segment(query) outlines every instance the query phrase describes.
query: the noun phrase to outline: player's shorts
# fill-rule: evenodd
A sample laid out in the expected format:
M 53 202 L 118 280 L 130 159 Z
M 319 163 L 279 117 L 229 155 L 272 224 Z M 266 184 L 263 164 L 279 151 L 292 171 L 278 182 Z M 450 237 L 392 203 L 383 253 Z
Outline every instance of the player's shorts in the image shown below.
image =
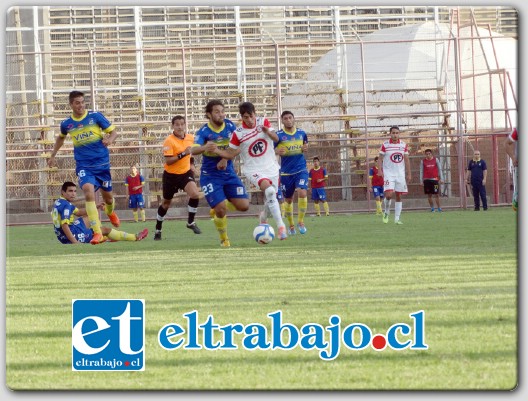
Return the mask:
M 104 191 L 108 192 L 112 191 L 112 185 L 110 169 L 110 164 L 100 167 L 92 167 L 88 168 L 84 167 L 76 167 L 76 174 L 78 178 L 79 187 L 82 189 L 83 185 L 89 183 L 94 186 L 94 191 L 96 191 L 100 188 Z
M 270 181 L 273 186 L 278 193 L 279 177 L 279 173 L 278 171 L 275 173 L 262 173 L 258 172 L 254 173 L 245 173 L 246 177 L 252 185 L 256 187 L 256 188 L 260 188 L 261 182 L 265 180 Z M 283 194 L 284 197 L 284 191 Z
M 424 185 L 424 193 L 427 194 L 435 194 L 435 195 L 439 193 L 439 181 L 437 180 L 425 180 L 423 181 Z
M 383 190 L 383 186 L 373 186 L 372 189 L 373 194 L 375 198 L 379 196 L 379 197 L 383 198 L 384 197 Z
M 85 225 L 83 218 L 77 218 L 73 224 L 69 225 L 70 230 L 72 234 L 76 239 L 78 241 L 82 243 L 89 243 L 93 237 L 93 231 Z M 59 241 L 64 244 L 71 244 L 70 240 L 63 234 L 57 237 Z
M 228 199 L 239 198 L 243 198 L 247 199 L 248 195 L 245 187 L 241 180 L 236 173 L 226 172 L 222 172 L 207 174 L 202 171 L 200 178 L 200 186 L 210 207 L 213 208 L 218 204 Z
M 397 193 L 403 194 L 407 194 L 408 192 L 406 181 L 404 176 L 396 176 L 392 177 L 388 176 L 384 176 L 384 192 L 389 192 L 393 191 Z
M 326 193 L 325 188 L 312 188 L 312 192 L 311 199 L 315 201 L 326 201 Z
M 283 196 L 287 199 L 292 198 L 294 194 L 296 188 L 308 190 L 309 173 L 305 170 L 291 175 L 281 175 L 281 185 Z
M 191 169 L 185 173 L 181 174 L 173 174 L 166 171 L 163 172 L 162 181 L 162 186 L 163 198 L 170 201 L 173 197 L 180 189 L 183 190 L 189 182 L 195 182 L 194 175 Z
M 144 208 L 144 201 L 143 194 L 132 194 L 134 195 L 129 195 L 129 198 L 128 207 L 132 209 L 140 208 Z

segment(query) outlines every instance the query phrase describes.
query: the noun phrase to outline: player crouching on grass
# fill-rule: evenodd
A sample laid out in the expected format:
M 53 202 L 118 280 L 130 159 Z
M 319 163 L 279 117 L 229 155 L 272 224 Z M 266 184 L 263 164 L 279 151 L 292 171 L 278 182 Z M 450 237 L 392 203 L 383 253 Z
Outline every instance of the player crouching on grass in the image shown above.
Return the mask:
M 51 213 L 53 221 L 55 233 L 59 241 L 64 244 L 90 243 L 94 233 L 89 226 L 89 220 L 85 209 L 79 209 L 71 203 L 75 201 L 77 188 L 73 182 L 66 181 L 62 186 L 61 191 L 61 197 L 55 201 L 53 209 Z M 130 234 L 103 226 L 101 226 L 101 233 L 111 241 L 140 241 L 147 237 L 148 233 L 148 229 L 143 230 L 137 234 Z

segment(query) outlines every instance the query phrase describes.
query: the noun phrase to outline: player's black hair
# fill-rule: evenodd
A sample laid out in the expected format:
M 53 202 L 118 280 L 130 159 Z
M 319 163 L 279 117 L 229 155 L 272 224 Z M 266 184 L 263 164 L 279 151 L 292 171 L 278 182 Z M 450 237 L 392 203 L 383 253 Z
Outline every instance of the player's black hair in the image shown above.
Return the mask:
M 75 91 L 71 91 L 69 95 L 69 103 L 71 104 L 75 98 L 79 97 L 83 97 L 85 96 L 83 92 L 78 91 L 74 90 Z
M 69 187 L 74 187 L 78 186 L 74 183 L 70 181 L 65 181 L 67 182 L 64 182 L 61 188 L 62 193 L 63 192 L 66 192 Z
M 432 152 L 432 150 L 430 149 L 425 149 L 424 153 L 430 152 L 431 154 Z
M 390 133 L 393 129 L 398 129 L 396 130 L 400 131 L 400 128 L 397 126 L 391 126 L 389 130 Z
M 375 163 L 376 162 L 380 159 L 379 158 L 377 155 L 374 159 Z
M 205 110 L 206 114 L 212 112 L 214 106 L 219 106 L 217 105 L 224 107 L 224 105 L 222 101 L 217 99 L 213 99 L 215 100 L 210 100 L 207 104 Z
M 239 111 L 240 115 L 243 115 L 247 113 L 252 114 L 256 113 L 255 112 L 255 106 L 250 102 L 244 102 L 239 105 Z
M 282 118 L 286 115 L 292 115 L 290 116 L 294 117 L 294 115 L 291 111 L 287 110 L 286 110 L 282 112 L 281 117 Z
M 317 156 L 316 155 L 313 159 L 314 162 L 316 160 L 320 161 L 319 157 Z
M 180 115 L 177 115 L 173 117 L 171 121 L 171 125 L 173 125 L 177 120 L 181 120 L 185 121 L 185 117 L 184 117 Z

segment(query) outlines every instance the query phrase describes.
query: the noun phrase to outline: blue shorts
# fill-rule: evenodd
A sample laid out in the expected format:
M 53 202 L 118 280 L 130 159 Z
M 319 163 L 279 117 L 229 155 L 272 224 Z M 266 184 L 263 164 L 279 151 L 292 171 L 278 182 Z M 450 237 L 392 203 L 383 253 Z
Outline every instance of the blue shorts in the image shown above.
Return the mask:
M 105 191 L 108 192 L 112 191 L 112 184 L 110 170 L 110 165 L 105 165 L 107 166 L 86 168 L 80 167 L 76 167 L 76 174 L 78 178 L 79 186 L 82 190 L 83 184 L 90 183 L 94 185 L 94 191 L 96 191 L 100 188 Z
M 284 198 L 288 199 L 293 197 L 296 188 L 303 189 L 308 189 L 309 174 L 306 170 L 290 175 L 281 175 L 280 178 L 281 187 Z
M 228 199 L 239 198 L 243 198 L 247 199 L 248 195 L 246 189 L 241 180 L 236 173 L 205 174 L 204 175 L 203 171 L 200 177 L 200 185 L 207 201 L 210 207 L 213 208 L 218 204 Z
M 372 189 L 373 194 L 375 198 L 379 196 L 379 197 L 383 198 L 384 197 L 383 186 L 373 186 Z
M 134 195 L 129 195 L 129 198 L 128 207 L 132 209 L 140 208 L 144 208 L 144 201 L 143 194 L 132 194 Z
M 83 218 L 78 218 L 73 224 L 69 225 L 70 230 L 72 234 L 76 239 L 78 241 L 82 243 L 89 243 L 93 237 L 93 231 L 85 225 Z M 68 238 L 63 234 L 62 229 L 58 235 L 58 239 L 61 243 L 66 244 L 71 244 Z
M 326 201 L 326 193 L 325 188 L 312 188 L 312 194 L 311 199 L 315 201 Z

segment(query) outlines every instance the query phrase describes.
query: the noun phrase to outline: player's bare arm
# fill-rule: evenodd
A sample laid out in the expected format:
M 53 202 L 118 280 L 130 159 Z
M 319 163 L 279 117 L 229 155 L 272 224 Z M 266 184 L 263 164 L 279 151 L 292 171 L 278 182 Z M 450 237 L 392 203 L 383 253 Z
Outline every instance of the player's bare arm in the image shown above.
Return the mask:
M 109 134 L 104 136 L 102 140 L 103 145 L 107 147 L 111 145 L 115 140 L 115 139 L 117 136 L 117 132 L 116 130 L 112 130 Z
M 62 230 L 68 239 L 72 244 L 76 244 L 79 243 L 76 239 L 71 232 L 71 231 L 68 224 L 67 223 L 63 223 L 61 226 Z
M 57 136 L 55 144 L 51 154 L 48 160 L 47 159 L 47 163 L 49 167 L 53 167 L 56 165 L 55 160 L 55 156 L 59 150 L 63 145 L 66 137 L 60 135 L 58 136 Z
M 215 151 L 216 154 L 221 157 L 225 159 L 231 160 L 235 158 L 239 153 L 240 155 L 241 150 L 239 149 L 228 148 L 224 150 L 217 148 Z

